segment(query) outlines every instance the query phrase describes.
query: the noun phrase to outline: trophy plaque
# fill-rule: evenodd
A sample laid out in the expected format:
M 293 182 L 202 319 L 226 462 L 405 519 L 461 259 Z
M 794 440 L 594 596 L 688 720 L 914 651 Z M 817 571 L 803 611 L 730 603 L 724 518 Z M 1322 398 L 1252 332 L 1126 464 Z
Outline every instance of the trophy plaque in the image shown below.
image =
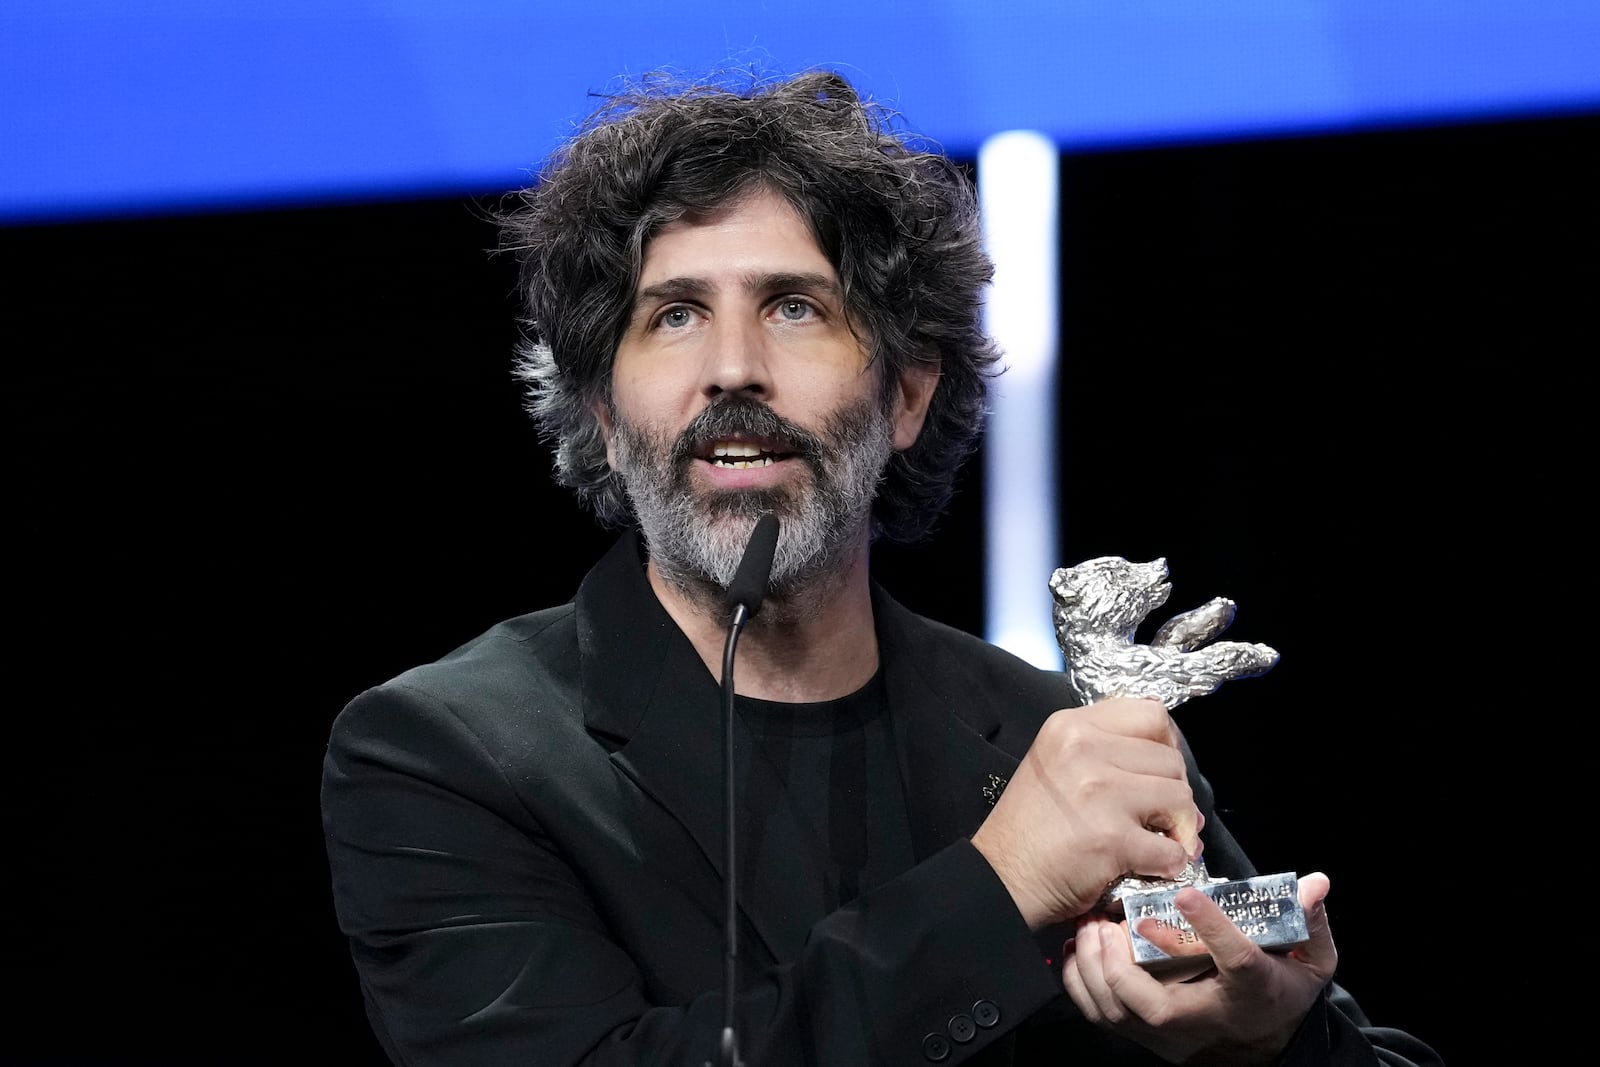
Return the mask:
M 1221 596 L 1166 621 L 1147 645 L 1135 642 L 1135 629 L 1167 600 L 1171 590 L 1164 558 L 1140 564 L 1108 555 L 1055 571 L 1050 578 L 1054 624 L 1071 686 L 1084 705 L 1117 695 L 1160 699 L 1170 711 L 1188 699 L 1210 693 L 1227 680 L 1262 675 L 1276 665 L 1279 653 L 1264 644 L 1212 640 L 1232 623 L 1237 605 Z M 1172 902 L 1179 889 L 1190 886 L 1211 897 L 1250 939 L 1265 949 L 1284 951 L 1308 940 L 1306 918 L 1298 897 L 1298 878 L 1293 872 L 1230 880 L 1211 876 L 1199 857 L 1173 881 L 1129 874 L 1109 887 L 1100 905 L 1103 912 L 1126 919 L 1136 962 L 1154 971 L 1176 962 L 1209 956 L 1205 947 Z

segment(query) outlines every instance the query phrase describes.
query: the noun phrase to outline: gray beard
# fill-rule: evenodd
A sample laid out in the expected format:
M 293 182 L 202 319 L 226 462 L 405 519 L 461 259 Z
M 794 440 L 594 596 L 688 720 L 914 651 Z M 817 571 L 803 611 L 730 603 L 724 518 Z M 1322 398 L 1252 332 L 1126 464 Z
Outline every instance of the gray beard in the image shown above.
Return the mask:
M 780 532 L 768 595 L 777 600 L 797 600 L 843 571 L 852 553 L 868 536 L 871 508 L 881 476 L 893 452 L 893 425 L 883 397 L 869 397 L 829 414 L 819 435 L 776 415 L 764 404 L 736 394 L 724 394 L 675 437 L 631 424 L 613 411 L 614 444 L 620 476 L 656 568 L 668 582 L 695 598 L 719 596 L 732 580 L 758 517 L 770 511 L 780 519 Z M 811 478 L 779 489 L 696 492 L 691 488 L 690 473 L 697 445 L 730 436 L 737 429 L 780 441 L 804 463 Z

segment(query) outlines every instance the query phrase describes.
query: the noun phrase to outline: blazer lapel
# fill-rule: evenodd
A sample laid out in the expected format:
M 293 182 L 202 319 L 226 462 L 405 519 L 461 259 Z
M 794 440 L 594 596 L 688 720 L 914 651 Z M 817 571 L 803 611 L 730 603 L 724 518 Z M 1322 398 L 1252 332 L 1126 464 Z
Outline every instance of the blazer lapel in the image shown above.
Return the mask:
M 947 650 L 929 638 L 926 624 L 875 586 L 874 601 L 889 706 L 894 716 L 916 857 L 920 861 L 977 829 L 1020 761 L 995 743 L 1001 724 L 995 698 L 955 663 Z
M 630 533 L 597 565 L 579 588 L 577 607 L 588 728 L 617 742 L 611 757 L 614 764 L 683 826 L 721 886 L 725 874 L 721 687 L 655 597 L 644 574 L 636 535 Z M 825 873 L 813 865 L 804 830 L 787 808 L 772 813 L 757 857 L 748 842 L 738 841 L 740 878 L 736 886 L 739 910 L 773 961 L 793 957 L 818 917 L 805 902 L 816 899 Z M 735 782 L 745 778 L 754 747 L 744 723 L 735 721 Z M 682 842 L 653 841 L 648 847 L 682 849 Z M 721 896 L 716 897 L 714 915 L 722 915 Z

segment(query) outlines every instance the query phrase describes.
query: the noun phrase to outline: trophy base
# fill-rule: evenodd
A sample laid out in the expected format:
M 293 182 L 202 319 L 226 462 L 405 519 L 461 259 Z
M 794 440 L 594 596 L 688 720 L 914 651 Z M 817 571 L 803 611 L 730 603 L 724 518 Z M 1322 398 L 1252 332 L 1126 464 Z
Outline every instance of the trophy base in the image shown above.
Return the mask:
M 1292 871 L 1244 879 L 1217 881 L 1191 886 L 1214 900 L 1235 925 L 1260 947 L 1272 951 L 1286 951 L 1309 940 L 1306 918 L 1298 896 L 1298 878 Z M 1144 891 L 1124 891 L 1119 899 L 1129 930 L 1135 961 L 1147 969 L 1160 970 L 1167 966 L 1209 958 L 1209 951 L 1172 903 L 1178 888 L 1163 888 Z

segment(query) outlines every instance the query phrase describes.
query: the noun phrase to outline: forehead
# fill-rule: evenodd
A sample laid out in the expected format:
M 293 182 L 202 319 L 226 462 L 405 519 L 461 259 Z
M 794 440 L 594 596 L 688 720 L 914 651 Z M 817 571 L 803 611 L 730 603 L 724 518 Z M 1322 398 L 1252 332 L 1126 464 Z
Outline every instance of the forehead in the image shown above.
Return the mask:
M 807 220 L 785 198 L 769 189 L 759 188 L 719 210 L 680 218 L 665 225 L 645 244 L 639 286 L 650 286 L 675 277 L 692 277 L 712 281 L 765 274 L 802 273 L 820 274 L 837 279 L 832 265 L 819 246 Z

